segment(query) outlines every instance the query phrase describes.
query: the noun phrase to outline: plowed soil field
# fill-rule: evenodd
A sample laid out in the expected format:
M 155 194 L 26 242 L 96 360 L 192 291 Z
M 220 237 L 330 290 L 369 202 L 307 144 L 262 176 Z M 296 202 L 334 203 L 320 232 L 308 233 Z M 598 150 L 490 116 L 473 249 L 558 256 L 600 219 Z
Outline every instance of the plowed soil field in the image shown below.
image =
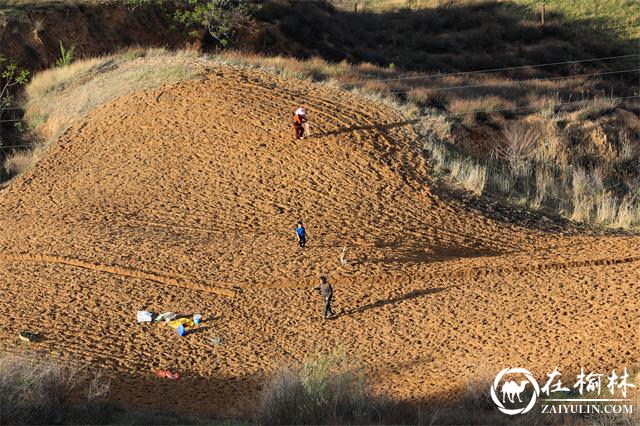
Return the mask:
M 437 188 L 430 181 L 424 155 L 409 121 L 389 107 L 337 89 L 256 71 L 218 67 L 205 78 L 132 94 L 100 107 L 70 129 L 48 151 L 43 160 L 0 192 L 0 313 L 0 341 L 7 351 L 44 353 L 75 362 L 87 362 L 113 376 L 111 398 L 130 406 L 207 414 L 238 415 L 245 408 L 267 375 L 284 366 L 297 364 L 319 351 L 341 348 L 365 367 L 376 391 L 401 399 L 441 398 L 453 395 L 475 378 L 508 367 L 524 367 L 543 377 L 557 365 L 563 371 L 630 367 L 638 363 L 640 254 L 638 237 L 585 235 L 570 226 L 535 220 Z M 136 324 L 136 310 L 203 314 L 203 325 L 183 338 L 165 324 Z M 310 289 L 321 275 L 333 272 L 335 318 L 323 322 L 321 297 Z M 294 142 L 290 111 L 305 105 L 312 123 L 312 137 Z M 22 327 L 37 330 L 46 337 L 42 343 L 23 345 L 16 336 Z M 295 241 L 294 226 L 302 218 L 309 234 L 308 246 L 301 250 Z M 164 367 L 183 374 L 178 381 L 157 378 L 154 373 Z M 338 257 L 345 245 L 348 264 L 341 267 Z

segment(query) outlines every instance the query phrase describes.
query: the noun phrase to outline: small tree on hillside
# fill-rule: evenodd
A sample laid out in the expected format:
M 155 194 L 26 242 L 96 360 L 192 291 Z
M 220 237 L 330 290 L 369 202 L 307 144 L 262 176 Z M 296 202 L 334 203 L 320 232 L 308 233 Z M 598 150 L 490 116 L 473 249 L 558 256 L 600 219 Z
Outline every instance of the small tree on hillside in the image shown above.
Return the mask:
M 190 28 L 206 28 L 209 34 L 223 46 L 227 45 L 234 37 L 237 29 L 248 28 L 251 21 L 251 15 L 252 9 L 247 1 L 221 0 L 187 0 L 188 4 L 186 8 L 177 10 L 174 17 L 181 23 Z
M 24 85 L 28 81 L 29 75 L 28 70 L 20 69 L 15 62 L 9 60 L 4 55 L 0 54 L 0 124 L 3 124 L 4 113 L 13 105 L 13 99 L 12 88 L 15 86 Z M 0 137 L 0 145 L 2 141 Z
M 173 16 L 174 21 L 184 26 L 193 35 L 204 29 L 207 33 L 222 45 L 226 47 L 233 39 L 237 30 L 250 27 L 252 20 L 252 14 L 256 7 L 255 3 L 249 0 L 177 0 L 177 7 Z M 132 11 L 140 6 L 154 4 L 161 6 L 167 1 L 163 0 L 125 0 L 125 4 Z
M 506 161 L 513 176 L 523 176 L 528 174 L 530 170 L 530 165 L 534 159 L 537 146 L 537 135 L 535 129 L 518 122 L 510 125 L 503 130 L 504 140 L 496 146 L 495 151 L 498 157 Z

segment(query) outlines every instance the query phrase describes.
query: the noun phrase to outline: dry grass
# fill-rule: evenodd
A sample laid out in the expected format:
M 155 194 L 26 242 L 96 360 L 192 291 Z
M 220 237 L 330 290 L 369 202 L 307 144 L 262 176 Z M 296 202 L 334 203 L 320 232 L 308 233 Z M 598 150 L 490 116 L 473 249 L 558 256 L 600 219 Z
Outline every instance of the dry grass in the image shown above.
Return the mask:
M 370 423 L 375 413 L 375 403 L 370 395 L 365 382 L 363 372 L 349 363 L 343 352 L 314 356 L 299 368 L 280 371 L 267 380 L 254 410 L 254 418 L 260 424 L 357 424 Z
M 462 185 L 467 190 L 477 195 L 482 194 L 487 180 L 487 176 L 486 167 L 469 159 L 464 160 L 454 160 L 451 164 L 450 168 L 452 176 L 456 178 Z
M 606 226 L 629 228 L 639 226 L 634 214 L 638 209 L 638 146 L 637 133 L 632 136 L 629 130 L 620 131 L 615 126 L 622 126 L 615 116 L 600 116 L 593 121 L 580 118 L 584 112 L 582 108 L 570 113 L 539 114 L 518 120 L 512 120 L 502 127 L 504 141 L 495 147 L 496 156 L 486 163 L 487 173 L 486 186 L 490 192 L 495 192 L 516 203 L 524 203 L 533 208 L 554 211 L 579 222 L 590 222 Z M 630 130 L 638 124 L 629 123 Z
M 37 155 L 35 151 L 27 150 L 23 151 L 15 151 L 7 156 L 4 163 L 4 167 L 8 178 L 15 176 L 22 173 L 32 166 L 37 160 Z
M 430 154 L 432 166 L 436 172 L 453 177 L 464 189 L 477 195 L 483 194 L 488 177 L 487 167 L 479 162 L 456 154 L 443 143 L 436 142 L 432 141 L 425 144 L 425 148 Z
M 514 108 L 516 107 L 516 103 L 511 100 L 495 95 L 490 95 L 473 97 L 449 95 L 447 97 L 451 100 L 447 102 L 449 106 L 448 111 L 455 114 L 461 114 L 474 113 L 478 111 L 489 111 Z
M 195 78 L 206 73 L 204 66 L 196 60 L 197 54 L 191 51 L 168 52 L 162 49 L 151 49 L 147 50 L 132 50 L 119 55 L 73 62 L 69 67 L 51 69 L 38 74 L 26 88 L 28 98 L 25 117 L 32 126 L 39 137 L 48 143 L 56 139 L 73 123 L 78 121 L 98 106 L 127 93 Z
M 254 407 L 254 420 L 259 424 L 327 424 L 331 425 L 352 424 L 406 424 L 421 425 L 444 424 L 527 424 L 532 416 L 526 416 L 520 419 L 506 417 L 498 411 L 491 399 L 489 391 L 492 379 L 487 375 L 469 382 L 468 386 L 451 404 L 436 403 L 428 401 L 418 402 L 400 401 L 372 395 L 363 372 L 346 360 L 342 353 L 315 356 L 300 367 L 282 370 L 267 379 Z
M 631 138 L 628 131 L 621 131 L 619 134 L 619 138 L 620 144 L 617 159 L 620 163 L 625 163 L 631 161 L 636 161 L 640 154 L 640 147 L 638 144 L 632 143 Z
M 608 413 L 610 414 L 603 413 L 598 415 L 594 415 L 586 418 L 586 422 L 588 426 L 635 426 L 640 424 L 640 413 L 637 408 L 640 407 L 640 396 L 636 392 L 626 404 L 632 405 L 634 410 L 632 414 L 620 414 Z
M 521 176 L 530 174 L 530 166 L 533 160 L 538 147 L 537 132 L 533 127 L 524 124 L 520 122 L 515 122 L 503 129 L 504 141 L 496 146 L 496 152 L 499 157 L 508 164 L 513 176 Z
M 560 132 L 558 128 L 558 121 L 562 119 L 562 116 L 554 115 L 549 116 L 542 112 L 536 123 L 539 133 L 539 143 L 535 152 L 536 160 L 540 162 L 550 162 L 565 167 L 569 164 L 568 152 L 568 148 L 566 143 L 566 139 Z
M 585 102 L 584 106 L 579 115 L 580 120 L 593 120 L 616 111 L 614 110 L 620 106 L 620 101 L 618 100 L 599 97 L 594 99 L 590 102 Z
M 595 218 L 597 223 L 604 225 L 609 225 L 614 223 L 617 221 L 618 213 L 618 201 L 613 195 L 609 193 L 603 192 L 598 198 L 596 203 L 596 207 Z
M 22 357 L 6 356 L 0 358 L 0 424 L 42 424 L 75 423 L 93 423 L 100 420 L 96 415 L 101 414 L 105 407 L 103 402 L 109 392 L 109 381 L 97 374 L 91 374 L 86 368 L 65 366 L 51 362 Z
M 308 60 L 300 60 L 293 58 L 281 56 L 265 56 L 251 53 L 234 51 L 224 51 L 214 57 L 220 63 L 232 65 L 239 65 L 258 68 L 294 77 L 309 79 L 317 81 L 334 80 L 343 84 L 359 86 L 368 82 L 372 78 L 392 78 L 398 72 L 367 63 L 352 64 L 346 61 L 334 63 L 316 57 Z
M 51 92 L 62 89 L 65 85 L 76 80 L 90 71 L 102 66 L 107 62 L 107 58 L 96 58 L 76 62 L 72 65 L 67 67 L 59 67 L 53 68 L 45 72 L 39 73 L 34 76 L 26 88 L 26 95 L 32 101 L 36 101 Z

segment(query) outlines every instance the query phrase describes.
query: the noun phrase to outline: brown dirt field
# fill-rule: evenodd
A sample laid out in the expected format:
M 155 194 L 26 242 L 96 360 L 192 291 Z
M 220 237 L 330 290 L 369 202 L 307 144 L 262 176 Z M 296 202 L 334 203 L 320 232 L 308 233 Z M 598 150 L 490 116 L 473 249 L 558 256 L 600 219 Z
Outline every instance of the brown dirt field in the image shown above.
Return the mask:
M 206 414 L 239 415 L 268 372 L 297 363 L 320 350 L 340 347 L 366 367 L 377 390 L 402 399 L 445 398 L 474 380 L 513 365 L 527 368 L 542 377 L 557 365 L 564 371 L 630 367 L 638 363 L 640 279 L 638 236 L 583 236 L 573 229 L 520 224 L 517 217 L 477 207 L 430 184 L 427 168 L 409 122 L 391 108 L 336 89 L 255 71 L 215 68 L 207 78 L 129 95 L 102 107 L 71 128 L 32 170 L 21 176 L 0 194 L 0 276 L 4 284 L 0 305 L 0 341 L 7 350 L 52 353 L 63 359 L 86 362 L 113 373 L 113 399 L 130 406 Z M 135 310 L 142 309 L 205 314 L 204 327 L 182 339 L 165 325 L 136 325 Z M 321 298 L 309 290 L 319 275 L 335 269 L 342 246 L 347 244 L 349 264 L 334 274 L 336 319 L 321 322 Z M 307 106 L 315 135 L 294 143 L 288 115 L 300 104 Z M 26 325 L 45 334 L 46 341 L 26 347 L 19 343 L 16 332 Z M 304 218 L 310 238 L 306 250 L 297 248 L 293 229 L 298 218 Z M 154 378 L 157 368 L 171 368 L 184 374 L 177 382 Z M 210 343 L 215 336 L 223 338 L 221 347 Z

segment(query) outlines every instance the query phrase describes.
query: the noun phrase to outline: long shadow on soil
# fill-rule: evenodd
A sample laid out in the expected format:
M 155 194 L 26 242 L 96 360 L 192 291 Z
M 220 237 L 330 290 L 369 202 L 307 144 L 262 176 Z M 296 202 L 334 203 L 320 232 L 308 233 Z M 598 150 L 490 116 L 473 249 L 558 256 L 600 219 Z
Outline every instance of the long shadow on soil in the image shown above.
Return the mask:
M 500 256 L 505 253 L 484 247 L 472 248 L 451 245 L 442 247 L 429 247 L 429 251 L 426 251 L 424 246 L 419 246 L 418 245 L 405 247 L 394 247 L 392 256 L 386 257 L 379 259 L 356 259 L 351 263 L 355 265 L 362 264 L 387 264 L 398 263 L 405 264 L 416 263 L 425 264 L 450 260 L 468 258 Z
M 111 394 L 121 396 L 114 399 L 118 406 L 109 412 L 96 413 L 96 417 L 82 421 L 87 424 L 156 424 L 163 425 L 186 424 L 251 424 L 251 413 L 255 403 L 255 398 L 267 379 L 272 373 L 264 372 L 258 374 L 235 378 L 187 378 L 174 381 L 129 375 L 125 380 L 116 379 Z M 407 400 L 383 394 L 367 399 L 368 423 L 383 425 L 480 424 L 496 424 L 517 425 L 542 423 L 539 410 L 516 417 L 506 416 L 499 411 L 488 395 L 491 384 L 484 375 L 462 387 L 454 390 L 448 395 L 435 399 L 419 398 Z M 407 363 L 366 368 L 363 372 L 367 378 L 366 383 L 385 383 L 390 373 L 389 368 L 400 369 L 415 368 L 433 361 L 431 355 L 427 354 Z M 283 368 L 297 368 L 297 364 L 283 365 Z M 281 403 L 288 404 L 290 400 L 284 399 Z M 308 424 L 314 424 L 313 419 L 308 419 Z M 493 370 L 486 374 L 494 374 Z M 294 388 L 286 389 L 293 392 Z
M 433 288 L 414 290 L 408 293 L 392 298 L 384 300 L 379 300 L 375 302 L 364 305 L 357 308 L 346 310 L 336 315 L 331 319 L 336 319 L 343 316 L 350 316 L 354 314 L 362 313 L 372 309 L 380 308 L 389 305 L 391 305 L 405 301 L 414 299 L 432 294 L 438 293 L 449 289 L 449 287 L 441 287 L 437 288 Z
M 152 368 L 147 371 L 141 369 L 138 374 L 113 373 L 111 380 L 110 400 L 122 409 L 136 413 L 136 417 L 147 418 L 147 422 L 136 422 L 135 424 L 156 423 L 163 418 L 180 420 L 169 422 L 171 424 L 191 423 L 190 418 L 222 419 L 231 417 L 238 418 L 245 417 L 253 404 L 252 398 L 256 395 L 264 381 L 264 375 L 260 373 L 238 377 L 200 377 L 188 375 L 190 365 L 180 362 L 180 358 L 176 356 L 174 365 L 169 368 L 183 375 L 177 380 L 156 377 Z M 167 360 L 172 356 L 167 354 Z
M 348 127 L 344 127 L 329 131 L 314 133 L 313 136 L 333 136 L 351 132 L 355 131 L 366 130 L 370 130 L 385 131 L 391 129 L 405 126 L 414 124 L 420 121 L 417 118 L 412 120 L 406 120 L 393 123 L 389 123 L 377 125 L 356 126 Z

